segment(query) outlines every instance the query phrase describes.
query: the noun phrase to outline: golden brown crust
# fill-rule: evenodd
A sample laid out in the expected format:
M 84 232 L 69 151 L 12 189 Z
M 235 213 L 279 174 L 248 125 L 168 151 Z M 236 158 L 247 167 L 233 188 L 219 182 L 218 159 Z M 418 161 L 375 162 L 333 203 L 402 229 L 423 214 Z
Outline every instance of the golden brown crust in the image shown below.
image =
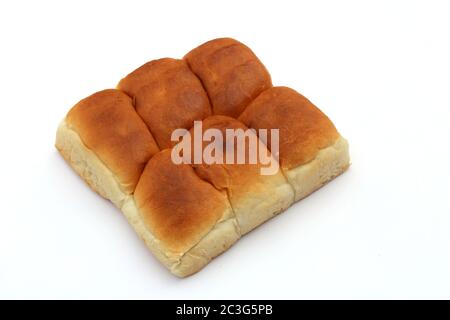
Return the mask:
M 227 38 L 221 38 L 207 42 L 192 50 L 184 57 L 193 71 L 202 81 L 211 100 L 214 114 L 238 117 L 247 105 L 260 93 L 264 90 L 272 86 L 270 74 L 254 53 L 245 45 L 233 39 Z
M 268 177 L 260 174 L 261 163 L 249 164 L 248 143 L 248 139 L 246 139 L 245 159 L 245 163 L 241 164 L 226 164 L 226 156 L 230 151 L 234 152 L 234 159 L 236 162 L 238 153 L 237 144 L 237 138 L 226 139 L 226 129 L 240 129 L 244 131 L 248 129 L 243 123 L 233 118 L 219 115 L 215 115 L 205 119 L 202 124 L 203 133 L 205 130 L 214 128 L 220 130 L 224 138 L 221 159 L 224 164 L 192 164 L 200 177 L 212 183 L 218 190 L 226 190 L 231 197 L 236 198 L 244 196 L 249 187 L 256 188 L 263 188 L 265 187 L 257 182 L 263 180 Z M 203 149 L 211 142 L 203 141 Z M 191 137 L 194 135 L 194 129 L 190 129 Z M 234 148 L 230 149 L 232 139 Z M 256 134 L 250 133 L 257 139 Z
M 319 151 L 331 145 L 338 139 L 339 135 L 335 127 L 328 117 L 323 113 L 306 98 L 294 90 L 287 87 L 273 87 L 260 94 L 246 109 L 238 119 L 251 128 L 257 129 L 279 129 L 279 157 L 280 163 L 283 169 L 290 169 L 304 164 L 314 159 Z M 271 144 L 269 134 L 268 141 L 269 149 Z
M 195 120 L 201 120 L 211 114 L 211 109 L 208 97 L 202 86 L 201 82 L 191 71 L 184 60 L 180 60 L 167 58 L 152 61 L 145 64 L 131 73 L 119 82 L 118 88 L 122 90 L 134 98 L 136 110 L 150 129 L 158 144 L 161 149 L 171 147 L 173 144 L 170 139 L 173 130 L 179 128 L 189 129 Z
M 215 257 L 227 249 L 243 235 L 317 189 L 347 169 L 349 165 L 348 145 L 346 140 L 339 135 L 331 121 L 307 99 L 293 90 L 285 87 L 272 88 L 270 75 L 250 49 L 236 40 L 225 38 L 210 41 L 191 51 L 181 60 L 166 58 L 149 62 L 131 73 L 118 84 L 119 90 L 104 90 L 80 101 L 68 114 L 57 130 L 56 146 L 66 160 L 92 188 L 120 208 L 132 226 L 154 254 L 173 274 L 183 277 L 198 271 Z M 191 129 L 195 120 L 203 120 L 203 130 L 216 128 L 227 138 L 226 129 L 280 129 L 280 158 L 282 169 L 273 175 L 262 175 L 263 169 L 272 168 L 271 162 L 278 164 L 264 145 L 257 139 L 257 149 L 262 148 L 269 162 L 263 164 L 260 157 L 256 164 L 249 163 L 248 144 L 245 150 L 245 164 L 178 164 L 173 163 L 170 137 L 173 130 L 178 128 Z M 233 136 L 234 146 L 225 145 L 221 150 L 223 163 L 231 152 L 237 153 L 237 139 Z M 210 143 L 202 142 L 203 149 Z M 157 143 L 165 150 L 160 152 Z
M 76 131 L 85 145 L 95 153 L 118 178 L 125 192 L 132 193 L 147 161 L 159 150 L 151 134 L 132 106 L 131 98 L 119 90 L 107 89 L 96 93 L 80 101 L 70 110 L 66 118 L 67 126 Z
M 150 160 L 141 176 L 134 195 L 136 203 L 142 218 L 152 234 L 159 240 L 164 248 L 171 252 L 185 252 L 200 241 L 215 225 L 228 210 L 229 206 L 226 195 L 198 177 L 191 166 L 187 164 L 175 165 L 171 159 L 171 149 L 167 149 L 158 153 Z
M 245 163 L 237 163 L 237 156 L 240 151 L 237 146 L 239 140 L 234 136 L 227 136 L 226 129 L 239 130 L 244 133 L 248 128 L 238 120 L 225 116 L 215 115 L 205 119 L 202 124 L 203 131 L 210 129 L 218 129 L 224 138 L 221 153 L 222 164 L 218 163 L 208 164 L 193 164 L 196 173 L 203 179 L 209 182 L 219 190 L 225 190 L 236 215 L 242 234 L 244 234 L 289 206 L 294 201 L 294 193 L 282 174 L 279 170 L 270 175 L 261 175 L 261 168 L 268 167 L 269 163 L 262 164 L 260 156 L 256 157 L 256 162 L 250 164 L 250 150 L 258 155 L 262 152 L 272 164 L 277 161 L 270 154 L 265 145 L 261 143 L 254 132 L 248 130 L 247 134 L 257 142 L 250 148 L 249 137 L 245 139 L 246 143 L 244 151 Z M 226 157 L 230 152 L 234 153 L 234 163 L 226 163 Z M 203 142 L 203 149 L 211 142 Z M 190 129 L 191 137 L 194 133 L 194 129 Z

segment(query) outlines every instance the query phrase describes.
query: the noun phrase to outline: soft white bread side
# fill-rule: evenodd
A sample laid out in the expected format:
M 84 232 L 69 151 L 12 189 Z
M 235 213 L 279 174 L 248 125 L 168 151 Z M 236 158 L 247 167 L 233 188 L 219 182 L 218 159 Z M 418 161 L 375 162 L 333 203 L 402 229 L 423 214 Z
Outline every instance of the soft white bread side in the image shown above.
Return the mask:
M 175 275 L 179 277 L 185 277 L 197 272 L 207 265 L 211 260 L 225 251 L 235 243 L 240 237 L 239 228 L 236 220 L 234 216 L 226 213 L 220 220 L 216 222 L 209 232 L 190 248 L 183 252 L 173 253 L 165 250 L 161 241 L 156 238 L 145 224 L 135 202 L 134 197 L 131 197 L 125 204 L 122 209 L 123 213 L 136 232 L 159 261 Z
M 133 193 L 138 180 L 148 160 L 159 150 L 150 132 L 133 107 L 131 98 L 119 90 L 107 89 L 93 94 L 77 103 L 69 112 L 58 128 L 56 138 L 56 147 L 67 161 L 84 180 L 98 193 L 111 201 L 120 208 L 123 204 L 126 196 Z
M 140 176 L 147 162 L 159 149 L 151 133 L 135 110 L 131 98 L 121 91 L 113 89 L 107 89 L 95 93 L 77 103 L 68 113 L 65 120 L 67 127 L 77 132 L 82 142 L 99 157 L 104 164 L 113 172 L 123 191 L 128 194 L 133 193 Z
M 121 208 L 129 196 L 122 188 L 117 178 L 114 174 L 98 157 L 95 153 L 84 145 L 77 132 L 69 128 L 63 119 L 57 130 L 55 146 L 66 161 L 92 189 L 103 197 L 113 202 L 119 208 Z
M 284 173 L 289 182 L 293 187 L 295 191 L 295 201 L 299 201 L 313 192 L 331 180 L 345 171 L 349 167 L 350 163 L 348 147 L 348 143 L 341 135 L 333 145 L 320 150 L 314 160 L 292 169 L 288 170 L 284 169 Z

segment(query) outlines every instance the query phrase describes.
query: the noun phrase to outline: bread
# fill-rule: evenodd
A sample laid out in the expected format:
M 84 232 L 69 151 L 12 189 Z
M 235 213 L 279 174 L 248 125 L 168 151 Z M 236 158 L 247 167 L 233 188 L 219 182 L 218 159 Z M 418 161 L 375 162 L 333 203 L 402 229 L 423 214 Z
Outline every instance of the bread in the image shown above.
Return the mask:
M 227 164 L 224 156 L 232 150 L 226 150 L 225 146 L 233 145 L 234 155 L 238 154 L 237 144 L 237 137 L 228 137 L 224 134 L 226 129 L 237 129 L 248 130 L 246 126 L 237 120 L 226 116 L 215 115 L 207 118 L 203 122 L 202 129 L 205 131 L 212 128 L 220 130 L 225 138 L 234 142 L 226 141 L 222 152 L 223 164 L 194 164 L 195 171 L 199 177 L 211 183 L 216 189 L 225 191 L 235 214 L 240 228 L 241 234 L 245 234 L 275 215 L 290 206 L 294 200 L 294 191 L 280 171 L 272 175 L 262 175 L 260 168 L 266 166 L 257 159 L 257 163 L 253 164 L 249 163 L 247 153 L 245 163 L 241 164 Z M 264 148 L 263 152 L 272 157 L 269 151 L 263 143 L 259 143 L 256 148 Z M 272 162 L 276 162 L 276 159 L 271 159 Z M 248 133 L 255 135 L 251 132 Z
M 279 161 L 284 174 L 295 190 L 295 201 L 300 200 L 345 170 L 349 166 L 348 147 L 347 141 L 339 135 L 335 127 L 328 117 L 303 96 L 294 90 L 286 87 L 273 87 L 260 94 L 245 110 L 238 118 L 249 127 L 257 129 L 270 129 L 275 128 L 279 129 Z M 266 141 L 269 147 L 271 138 L 269 134 Z
M 171 159 L 171 149 L 166 149 L 154 156 L 148 163 L 135 190 L 134 197 L 136 205 L 127 213 L 140 219 L 148 232 L 140 232 L 146 243 L 153 251 L 159 252 L 158 257 L 174 274 L 181 276 L 193 273 L 206 264 L 214 257 L 233 244 L 240 236 L 237 222 L 227 197 L 226 192 L 218 190 L 195 174 L 194 169 L 188 164 L 175 165 Z
M 159 150 L 150 132 L 140 117 L 136 114 L 130 97 L 118 90 L 111 89 L 98 92 L 82 100 L 71 109 L 58 129 L 57 134 L 56 146 L 63 156 L 88 183 L 95 191 L 116 204 L 122 203 L 124 195 L 128 195 L 133 193 L 140 176 L 148 160 Z
M 141 117 L 150 129 L 158 144 L 161 149 L 170 147 L 173 145 L 170 139 L 172 131 L 178 128 L 183 128 L 188 129 L 192 127 L 195 120 L 201 120 L 211 114 L 211 108 L 208 97 L 202 86 L 201 82 L 191 71 L 184 60 L 164 58 L 164 59 L 155 60 L 145 64 L 131 73 L 119 82 L 118 89 L 122 90 L 134 99 L 137 112 Z
M 244 109 L 258 94 L 272 86 L 271 78 L 267 70 L 254 53 L 245 45 L 233 39 L 227 38 L 222 38 L 209 41 L 188 53 L 184 58 L 188 63 L 193 72 L 199 77 L 210 97 L 214 114 L 237 117 Z
M 113 202 L 124 214 L 131 225 L 153 253 L 173 274 L 182 277 L 195 273 L 236 242 L 240 237 L 287 208 L 295 201 L 304 197 L 347 169 L 349 165 L 348 144 L 328 118 L 307 99 L 295 91 L 286 87 L 272 87 L 270 74 L 250 49 L 236 40 L 225 38 L 210 41 L 189 52 L 182 60 L 167 58 L 152 61 L 135 70 L 120 81 L 117 88 L 100 91 L 82 100 L 71 109 L 58 128 L 56 138 L 56 146 L 64 158 L 92 189 Z M 189 150 L 208 149 L 208 141 L 201 141 L 198 146 L 192 136 L 214 130 L 224 136 L 224 144 L 213 150 L 218 163 L 197 162 L 194 155 L 183 150 L 183 146 L 189 145 Z M 245 132 L 245 148 L 240 150 L 236 136 L 227 136 L 226 132 L 231 129 Z M 274 143 L 276 136 L 262 136 L 260 129 L 279 129 L 279 152 Z M 260 157 L 251 163 L 252 151 L 265 155 L 265 162 Z M 174 129 L 183 129 L 179 140 L 172 140 Z M 188 162 L 178 164 L 172 157 L 177 154 Z M 229 155 L 234 161 L 241 155 L 244 163 L 228 163 Z M 279 169 L 267 174 L 262 172 L 269 167 Z

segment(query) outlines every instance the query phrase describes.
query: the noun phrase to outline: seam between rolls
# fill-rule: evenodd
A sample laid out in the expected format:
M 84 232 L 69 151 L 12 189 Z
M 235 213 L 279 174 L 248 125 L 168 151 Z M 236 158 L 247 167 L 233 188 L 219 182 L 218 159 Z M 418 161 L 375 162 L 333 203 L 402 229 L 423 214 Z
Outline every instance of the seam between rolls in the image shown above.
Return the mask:
M 318 149 L 317 153 L 313 159 L 305 163 L 299 165 L 290 169 L 287 169 L 287 171 L 299 169 L 300 168 L 308 165 L 317 160 L 321 153 L 328 149 L 332 149 L 337 150 L 337 148 L 336 143 L 341 139 L 345 139 L 339 134 L 338 138 L 331 144 L 325 147 Z M 305 196 L 295 201 L 294 197 L 294 202 L 298 202 L 300 201 L 314 192 L 347 170 L 347 168 L 351 165 L 349 164 L 351 163 L 347 164 L 344 170 L 335 176 L 334 176 L 329 179 L 324 183 L 314 190 L 309 193 Z M 293 188 L 295 197 L 296 197 L 297 197 L 297 193 L 295 188 L 291 183 L 289 179 L 287 179 L 288 184 Z M 283 174 L 284 176 L 284 172 L 283 170 Z
M 188 67 L 190 70 L 196 77 L 200 82 L 208 98 L 210 104 L 211 112 L 212 115 L 217 115 L 214 111 L 214 106 L 211 98 L 206 87 L 206 86 L 200 76 L 195 73 L 191 66 L 188 59 L 184 58 Z M 236 116 L 234 117 L 229 116 L 237 121 L 240 116 L 246 109 L 260 94 L 273 87 L 272 80 L 270 74 L 267 70 L 267 69 L 257 57 L 255 55 L 255 57 L 258 61 L 268 73 L 270 78 L 270 87 L 258 93 L 249 103 L 245 105 L 241 112 Z M 234 67 L 234 68 L 238 68 L 251 62 L 256 60 L 249 59 L 242 63 Z M 221 48 L 225 48 L 236 45 L 234 44 Z
M 260 92 L 247 104 L 236 118 L 238 121 L 239 119 L 239 118 L 246 110 L 261 94 L 270 89 L 273 88 L 272 80 L 271 79 L 270 87 L 266 88 L 267 89 L 263 90 Z M 271 75 L 268 72 L 269 76 Z
M 208 99 L 211 115 L 214 115 L 214 112 L 212 100 L 208 92 L 204 83 L 200 77 L 194 72 L 187 58 L 182 59 L 185 61 L 188 68 L 191 72 L 199 81 L 201 85 L 204 92 L 205 92 Z
M 200 257 L 203 259 L 208 260 L 208 258 L 207 258 L 203 256 L 199 256 L 195 254 L 192 254 L 192 250 L 193 250 L 210 234 L 213 230 L 217 228 L 217 226 L 223 223 L 225 223 L 233 219 L 233 217 L 231 217 L 221 221 L 217 221 L 209 231 L 198 240 L 200 241 L 197 242 L 177 258 L 175 263 L 171 265 L 170 269 L 172 272 L 180 265 L 181 265 L 183 260 L 185 256 L 190 255 L 194 256 L 195 257 Z M 164 251 L 163 254 L 168 258 L 169 258 Z M 209 259 L 211 260 L 214 258 Z M 240 233 L 239 236 L 241 236 Z
M 137 113 L 136 106 L 136 96 L 131 96 L 127 93 L 116 86 L 116 90 L 118 90 L 120 91 L 129 97 L 132 101 L 132 105 L 134 110 L 138 117 L 139 117 L 146 127 L 155 143 L 159 150 L 160 151 L 164 150 L 160 147 L 160 146 L 153 133 L 151 129 L 144 120 L 138 112 Z M 148 163 L 153 156 L 146 162 Z M 141 174 L 142 176 L 142 173 Z
M 235 224 L 238 234 L 238 239 L 242 237 L 242 233 L 239 224 L 235 211 L 231 203 L 229 196 L 228 190 L 225 190 L 226 198 L 227 199 L 232 216 L 225 219 L 224 220 L 218 219 L 214 224 L 209 230 L 208 232 L 203 235 L 200 239 L 187 250 L 180 255 L 176 260 L 176 262 L 170 268 L 171 272 L 181 264 L 183 259 L 186 255 L 191 254 L 196 257 L 199 257 L 196 255 L 194 255 L 190 252 L 193 250 L 215 229 L 220 225 L 234 219 L 237 223 Z M 197 173 L 192 165 L 190 165 L 196 176 L 202 181 L 210 185 L 218 192 L 223 192 L 217 188 L 210 182 L 206 180 L 201 178 Z M 164 255 L 169 258 L 165 253 L 164 251 Z M 204 259 L 206 257 L 200 257 Z
M 296 202 L 295 201 L 295 198 L 296 194 L 294 186 L 292 185 L 287 177 L 280 164 L 279 162 L 279 170 L 285 181 L 287 185 L 289 185 L 293 193 L 294 199 L 293 197 L 293 201 L 292 203 Z
M 272 87 L 273 87 L 272 82 L 271 80 L 270 83 L 270 87 L 260 92 L 252 99 L 251 99 L 249 103 L 245 105 L 240 113 L 235 117 L 232 118 L 235 118 L 237 121 L 240 116 L 253 101 L 263 92 L 267 90 Z M 239 68 L 248 64 L 255 61 L 255 59 L 249 59 L 244 62 L 234 67 L 234 69 Z M 267 70 L 259 59 L 254 54 L 254 58 L 256 58 L 256 62 L 258 62 L 262 65 L 269 75 L 270 78 L 270 75 Z M 264 87 L 264 83 L 263 82 L 262 88 Z
M 227 200 L 231 209 L 233 216 L 235 219 L 236 220 L 239 233 L 240 236 L 242 236 L 242 234 L 240 228 L 235 210 L 232 204 L 230 199 L 231 199 L 228 188 L 225 188 L 222 190 L 218 188 L 212 183 L 200 177 L 198 173 L 196 171 L 192 164 L 189 166 L 191 166 L 196 176 L 201 180 L 207 183 L 213 187 L 213 188 L 219 192 L 225 192 Z M 219 223 L 227 221 L 231 219 L 232 218 L 229 218 L 221 221 L 217 221 L 215 225 L 216 225 Z
M 235 225 L 237 229 L 238 235 L 239 236 L 237 240 L 242 237 L 241 230 L 237 218 L 236 214 L 229 198 L 228 189 L 225 192 L 228 203 L 231 210 L 232 216 L 225 219 L 224 220 L 218 219 L 214 224 L 209 230 L 208 232 L 203 235 L 200 239 L 187 250 L 184 252 L 177 258 L 175 263 L 171 265 L 170 270 L 173 272 L 177 267 L 181 265 L 183 260 L 185 256 L 189 255 L 206 260 L 208 261 L 208 257 L 192 254 L 192 251 L 212 232 L 220 225 L 234 219 L 237 223 Z M 192 165 L 190 165 L 193 170 L 195 175 L 202 181 L 211 185 L 217 192 L 222 192 L 217 188 L 211 183 L 201 178 L 197 173 Z M 164 252 L 163 253 L 167 258 L 171 258 Z M 209 260 L 211 260 L 214 258 L 210 258 Z
M 201 180 L 209 184 L 216 190 L 221 193 L 221 190 L 217 188 L 214 184 L 200 177 L 201 176 L 197 173 L 193 164 L 189 164 L 189 165 L 192 169 L 195 175 Z M 234 217 L 236 221 L 236 222 L 238 222 L 236 213 L 233 207 L 231 202 L 228 188 L 225 188 L 225 192 L 227 197 L 227 200 L 229 204 Z M 239 231 L 239 235 L 242 236 L 242 235 L 239 224 L 237 223 L 238 231 Z M 202 84 L 203 87 L 203 84 L 201 80 L 191 69 L 192 73 L 197 77 Z M 214 226 L 210 231 L 214 229 L 218 222 L 217 221 L 215 225 Z M 209 99 L 209 96 L 205 89 L 204 89 L 208 97 Z M 189 68 L 190 68 L 188 61 L 186 60 Z M 240 122 L 240 121 L 235 118 L 232 119 L 234 119 Z M 189 131 L 194 127 L 192 127 L 187 131 Z M 222 167 L 226 170 L 227 170 L 226 167 Z M 225 221 L 229 220 L 230 219 L 226 219 Z M 211 107 L 212 109 L 212 104 Z
M 222 220 L 219 218 L 209 230 L 197 241 L 185 251 L 178 256 L 173 264 L 171 264 L 169 269 L 173 272 L 174 269 L 181 264 L 183 259 L 186 255 L 190 254 L 194 256 L 199 257 L 199 256 L 192 254 L 191 251 L 195 249 L 214 229 L 216 229 L 219 224 L 225 223 L 235 218 L 236 223 L 235 225 L 240 239 L 242 235 L 236 214 L 229 198 L 228 189 L 226 192 L 226 196 L 232 216 Z M 163 249 L 161 245 L 161 240 L 155 236 L 149 227 L 144 223 L 143 224 L 145 229 L 151 236 L 157 245 L 159 252 L 169 261 L 172 259 L 170 253 Z M 194 172 L 197 178 L 206 183 L 212 186 L 217 192 L 222 192 L 208 181 L 205 180 L 200 177 L 195 170 L 195 168 L 190 163 L 190 166 Z M 136 202 L 136 207 L 139 216 L 142 221 L 143 219 L 140 213 L 141 206 L 138 207 Z M 149 200 L 146 198 L 145 202 Z M 200 257 L 204 259 L 206 257 Z
M 257 133 L 255 133 L 258 139 L 266 148 L 270 153 L 270 156 L 275 160 L 278 162 L 279 170 L 281 173 L 285 181 L 291 188 L 294 193 L 294 199 L 295 197 L 295 190 L 293 186 L 290 183 L 286 175 L 285 174 L 280 161 L 280 157 L 279 155 L 277 160 L 273 155 L 272 152 L 269 148 L 269 146 L 262 141 Z M 247 125 L 240 120 L 238 118 L 237 121 L 238 121 L 245 125 L 247 128 L 256 130 L 256 129 L 248 127 L 247 126 Z M 266 89 L 260 93 L 260 95 L 261 93 L 269 89 Z

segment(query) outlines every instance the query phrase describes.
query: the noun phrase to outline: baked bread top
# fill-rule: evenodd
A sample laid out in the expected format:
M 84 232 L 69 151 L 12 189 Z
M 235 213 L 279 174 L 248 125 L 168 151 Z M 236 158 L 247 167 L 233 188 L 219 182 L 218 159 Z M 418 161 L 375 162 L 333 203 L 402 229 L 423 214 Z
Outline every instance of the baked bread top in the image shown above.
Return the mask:
M 334 125 L 326 115 L 306 98 L 291 88 L 285 87 L 273 87 L 263 92 L 254 100 L 248 105 L 244 112 L 240 115 L 239 120 L 246 124 L 248 127 L 256 129 L 279 129 L 279 158 L 282 168 L 289 169 L 302 165 L 314 159 L 320 150 L 333 144 L 338 139 L 339 135 Z M 271 145 L 269 133 L 267 138 L 269 147 Z
M 80 101 L 67 114 L 65 125 L 74 131 L 88 151 L 96 156 L 109 170 L 102 170 L 102 179 L 90 184 L 94 189 L 115 179 L 123 192 L 100 192 L 104 196 L 118 194 L 116 203 L 124 212 L 146 242 L 163 262 L 176 274 L 187 275 L 197 270 L 243 235 L 343 171 L 348 166 L 347 145 L 338 153 L 326 152 L 321 159 L 332 162 L 341 155 L 342 161 L 328 171 L 320 171 L 322 163 L 317 163 L 300 172 L 295 169 L 313 161 L 319 153 L 339 140 L 340 135 L 329 118 L 301 94 L 287 87 L 273 87 L 269 73 L 253 52 L 245 45 L 233 39 L 223 38 L 210 41 L 192 50 L 182 59 L 163 58 L 146 63 L 123 78 L 115 89 L 109 89 L 98 92 Z M 282 168 L 273 175 L 261 175 L 261 168 L 268 166 L 258 157 L 256 163 L 249 163 L 248 144 L 245 150 L 244 163 L 228 164 L 226 158 L 230 153 L 239 154 L 236 141 L 231 149 L 226 142 L 221 150 L 222 164 L 174 164 L 171 154 L 178 141 L 171 141 L 171 135 L 175 129 L 184 129 L 194 135 L 193 126 L 196 120 L 202 120 L 203 132 L 207 129 L 218 129 L 227 140 L 226 129 L 269 129 L 267 139 L 248 133 L 257 140 L 256 149 Z M 93 157 L 72 157 L 66 147 L 63 155 L 89 183 L 92 168 L 79 163 Z M 270 129 L 279 129 L 279 152 L 272 150 Z M 191 261 L 187 258 L 189 250 L 194 250 Z M 203 141 L 202 148 L 208 143 Z
M 198 242 L 209 232 L 220 219 L 231 215 L 231 209 L 225 192 L 221 192 L 195 174 L 194 170 L 189 164 L 182 164 L 176 165 L 172 162 L 170 149 L 166 149 L 155 155 L 148 163 L 135 190 L 134 197 L 138 208 L 145 223 L 151 232 L 161 243 L 165 250 L 175 253 L 185 252 Z
M 214 114 L 238 117 L 248 104 L 259 94 L 272 86 L 271 78 L 269 73 L 265 67 L 257 57 L 248 47 L 236 40 L 229 38 L 221 38 L 209 41 L 189 52 L 184 58 L 188 63 L 193 72 L 200 78 L 210 98 Z
M 171 133 L 178 128 L 191 129 L 195 120 L 205 120 L 204 127 L 232 128 L 279 129 L 279 154 L 274 155 L 279 161 L 282 168 L 291 169 L 311 161 L 320 150 L 333 144 L 340 135 L 329 118 L 306 98 L 294 90 L 287 87 L 272 87 L 271 78 L 265 67 L 248 47 L 234 39 L 221 38 L 209 41 L 192 50 L 182 59 L 163 58 L 146 63 L 122 79 L 116 89 L 103 90 L 80 101 L 67 115 L 67 124 L 76 130 L 87 147 L 94 151 L 117 176 L 127 192 L 132 193 L 146 163 L 159 150 L 173 147 L 176 141 L 171 141 Z M 236 189 L 245 187 L 242 181 L 248 178 L 253 166 L 244 165 L 235 172 L 243 171 L 239 182 L 228 179 L 226 183 L 234 183 Z M 224 187 L 217 174 L 215 178 L 208 177 L 217 188 Z M 206 178 L 206 171 L 200 166 L 195 170 Z M 271 138 L 269 131 L 266 143 L 270 150 Z
M 118 89 L 122 90 L 134 99 L 134 104 L 137 112 L 150 129 L 160 148 L 162 149 L 171 147 L 173 144 L 170 139 L 172 131 L 178 128 L 183 128 L 187 129 L 191 128 L 195 120 L 201 120 L 211 114 L 211 108 L 208 97 L 202 86 L 201 82 L 189 68 L 186 62 L 182 60 L 167 58 L 154 60 L 145 64 L 134 71 L 121 80 L 118 85 Z
M 85 145 L 95 153 L 116 176 L 124 192 L 132 193 L 146 164 L 159 149 L 152 135 L 143 121 L 135 111 L 131 98 L 120 90 L 108 89 L 96 93 L 78 102 L 67 114 L 66 121 L 68 127 L 76 131 Z

